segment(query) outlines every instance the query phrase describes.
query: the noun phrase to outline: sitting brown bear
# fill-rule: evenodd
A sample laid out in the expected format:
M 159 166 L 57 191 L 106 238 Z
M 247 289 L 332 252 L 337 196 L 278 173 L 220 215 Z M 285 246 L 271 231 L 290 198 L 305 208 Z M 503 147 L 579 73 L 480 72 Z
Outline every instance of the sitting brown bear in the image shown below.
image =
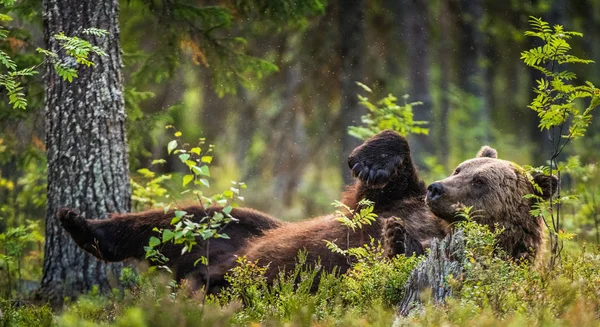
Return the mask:
M 353 151 L 347 162 L 358 182 L 348 188 L 343 197 L 343 203 L 352 209 L 356 209 L 359 201 L 364 198 L 374 201 L 374 211 L 379 217 L 376 222 L 348 234 L 348 229 L 330 215 L 302 222 L 284 224 L 260 212 L 250 209 L 234 209 L 231 214 L 240 221 L 230 224 L 224 231 L 232 240 L 220 239 L 211 240 L 209 262 L 221 269 L 211 269 L 212 280 L 218 283 L 229 268 L 235 265 L 236 253 L 245 255 L 251 260 L 259 260 L 263 264 L 269 264 L 268 277 L 272 280 L 280 267 L 293 268 L 298 251 L 304 249 L 308 251 L 308 261 L 312 263 L 319 257 L 325 269 L 330 271 L 337 266 L 343 273 L 349 266 L 347 258 L 328 249 L 324 240 L 335 242 L 342 247 L 357 247 L 367 243 L 371 238 L 381 239 L 381 222 L 389 217 L 404 216 L 406 212 L 423 211 L 424 205 L 425 185 L 419 179 L 411 158 L 408 143 L 403 137 L 392 131 L 384 131 L 371 138 Z M 157 211 L 113 215 L 108 220 L 87 220 L 71 210 L 62 209 L 58 214 L 58 218 L 77 244 L 100 259 L 117 262 L 131 257 L 140 259 L 144 257 L 143 247 L 147 244 L 154 227 L 167 228 L 174 214 Z M 206 252 L 201 243 L 192 254 L 180 256 L 181 246 L 166 244 L 161 251 L 170 259 L 167 265 L 177 272 L 176 278 L 182 278 L 190 274 L 202 285 L 206 279 L 205 266 L 194 267 L 193 262 Z M 417 228 L 406 227 L 418 241 L 425 241 L 433 236 L 445 235 L 445 228 L 439 219 L 419 223 Z M 217 208 L 188 207 L 183 209 L 198 219 L 212 214 Z M 409 217 L 421 219 L 414 214 Z
M 498 159 L 496 150 L 485 145 L 479 152 L 476 158 L 461 163 L 450 177 L 433 183 L 427 189 L 426 203 L 432 214 L 450 223 L 456 222 L 461 217 L 456 214 L 463 207 L 473 207 L 472 219 L 477 222 L 494 228 L 496 224 L 505 230 L 499 235 L 498 244 L 509 255 L 517 260 L 523 258 L 535 260 L 543 241 L 543 217 L 532 217 L 530 213 L 534 201 L 523 196 L 536 193 L 544 199 L 548 199 L 557 188 L 557 177 L 538 174 L 533 176 L 533 180 L 542 190 L 541 194 L 536 192 L 525 171 L 515 163 Z M 404 230 L 408 233 L 408 227 L 405 221 L 392 220 L 384 228 L 386 251 L 396 253 L 404 249 L 398 249 L 398 243 L 403 248 Z M 405 220 L 415 220 L 410 216 L 399 216 Z M 419 210 L 418 215 L 424 215 Z M 397 240 L 399 234 L 401 239 Z

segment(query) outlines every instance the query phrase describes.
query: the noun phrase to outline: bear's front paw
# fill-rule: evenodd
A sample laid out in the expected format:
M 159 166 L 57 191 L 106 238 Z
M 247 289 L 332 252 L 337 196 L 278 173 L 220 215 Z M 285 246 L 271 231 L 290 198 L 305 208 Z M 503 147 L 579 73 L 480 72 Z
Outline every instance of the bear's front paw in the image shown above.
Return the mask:
M 368 186 L 378 187 L 383 186 L 396 174 L 398 168 L 402 162 L 401 156 L 391 156 L 385 153 L 379 155 L 378 158 L 362 158 L 358 156 L 349 159 L 349 165 L 352 171 L 353 176 L 364 182 Z

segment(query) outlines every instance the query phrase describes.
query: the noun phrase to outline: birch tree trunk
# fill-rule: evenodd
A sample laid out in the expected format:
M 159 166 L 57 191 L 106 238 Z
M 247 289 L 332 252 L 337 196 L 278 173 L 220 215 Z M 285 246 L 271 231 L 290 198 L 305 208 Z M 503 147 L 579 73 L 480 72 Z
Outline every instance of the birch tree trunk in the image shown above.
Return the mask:
M 125 128 L 125 116 L 121 70 L 122 66 L 118 24 L 118 2 L 114 0 L 44 0 L 44 36 L 47 48 L 63 55 L 53 35 L 62 32 L 70 36 L 80 36 L 83 29 L 91 27 L 104 29 L 110 32 L 110 37 L 85 37 L 106 52 L 107 56 L 93 59 L 95 67 L 78 67 L 78 77 L 71 83 L 62 80 L 51 68 L 45 75 L 46 89 L 45 108 L 48 175 L 45 254 L 41 288 L 38 295 L 54 304 L 60 304 L 65 296 L 72 297 L 89 290 L 95 285 L 102 291 L 110 290 L 109 275 L 118 278 L 121 266 L 117 264 L 106 264 L 83 252 L 63 230 L 55 216 L 58 209 L 64 207 L 78 208 L 84 216 L 92 218 L 105 218 L 109 212 L 129 212 L 131 194 L 128 173 L 128 155 Z

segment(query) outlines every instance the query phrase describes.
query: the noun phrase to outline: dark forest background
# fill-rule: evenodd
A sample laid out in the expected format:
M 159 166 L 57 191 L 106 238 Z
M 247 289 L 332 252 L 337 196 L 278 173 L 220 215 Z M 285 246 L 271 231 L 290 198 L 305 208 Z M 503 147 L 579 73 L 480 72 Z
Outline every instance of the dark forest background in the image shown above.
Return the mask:
M 235 7 L 228 1 L 147 1 L 125 0 L 120 2 L 120 37 L 123 54 L 131 179 L 140 180 L 137 169 L 150 167 L 153 159 L 166 157 L 166 145 L 173 133 L 163 127 L 170 124 L 182 131 L 185 139 L 204 137 L 216 147 L 213 165 L 214 189 L 222 189 L 232 180 L 247 182 L 245 205 L 267 211 L 280 218 L 294 220 L 332 211 L 331 202 L 337 198 L 350 177 L 345 158 L 358 141 L 347 134 L 347 125 L 357 125 L 366 109 L 358 103 L 357 94 L 367 95 L 374 101 L 391 93 L 403 101 L 421 101 L 423 105 L 414 107 L 415 119 L 428 121 L 429 136 L 411 136 L 412 148 L 426 184 L 447 175 L 459 162 L 473 156 L 482 145 L 489 144 L 497 148 L 502 158 L 523 164 L 542 165 L 549 159 L 548 133 L 539 132 L 537 114 L 528 108 L 537 73 L 520 62 L 520 52 L 535 45 L 523 35 L 531 15 L 584 32 L 585 38 L 572 41 L 575 55 L 600 62 L 600 2 L 596 0 L 565 1 L 403 0 L 304 1 L 296 10 L 262 12 L 260 8 L 237 0 Z M 28 110 L 13 109 L 7 102 L 0 103 L 0 207 L 9 221 L 0 221 L 0 231 L 7 225 L 44 217 L 45 185 L 44 126 L 42 75 L 37 76 L 26 83 Z M 15 19 L 10 25 L 18 34 L 1 46 L 23 67 L 40 62 L 35 47 L 43 47 L 41 4 L 28 0 L 19 2 L 10 10 Z M 563 154 L 578 153 L 583 164 L 597 162 L 600 142 L 600 124 L 594 123 L 584 139 L 578 140 Z M 600 64 L 572 68 L 580 79 L 600 83 Z M 158 168 L 166 172 L 181 170 L 174 160 Z M 360 81 L 375 90 L 368 94 L 353 82 Z M 192 13 L 206 15 L 201 23 Z

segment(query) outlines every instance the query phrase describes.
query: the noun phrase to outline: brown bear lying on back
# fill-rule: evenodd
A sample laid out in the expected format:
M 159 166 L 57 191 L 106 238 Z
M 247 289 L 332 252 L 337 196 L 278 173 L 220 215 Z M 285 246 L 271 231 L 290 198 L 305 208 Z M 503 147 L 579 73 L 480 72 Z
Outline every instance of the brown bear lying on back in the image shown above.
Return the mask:
M 279 268 L 292 269 L 299 250 L 306 249 L 308 253 L 308 262 L 313 263 L 319 256 L 324 269 L 330 271 L 336 266 L 343 273 L 349 266 L 347 258 L 328 249 L 324 240 L 332 241 L 345 249 L 347 237 L 351 248 L 369 243 L 371 238 L 380 239 L 382 223 L 390 217 L 407 216 L 407 229 L 416 241 L 425 243 L 433 237 L 442 237 L 445 233 L 445 225 L 438 219 L 429 219 L 424 203 L 425 185 L 419 180 L 411 157 L 408 143 L 403 137 L 392 131 L 384 131 L 371 138 L 353 151 L 347 162 L 357 180 L 344 194 L 343 204 L 355 210 L 359 201 L 365 198 L 374 202 L 374 211 L 379 217 L 372 225 L 364 227 L 348 234 L 348 229 L 330 215 L 298 223 L 283 223 L 255 210 L 244 208 L 235 209 L 231 214 L 240 221 L 229 224 L 224 231 L 232 240 L 218 239 L 211 240 L 209 259 L 211 267 L 211 280 L 218 282 L 229 269 L 234 266 L 237 253 L 246 255 L 249 260 L 259 260 L 263 264 L 269 264 L 268 277 L 272 280 Z M 63 226 L 79 246 L 100 259 L 110 261 L 119 261 L 129 258 L 144 259 L 144 248 L 153 234 L 153 227 L 167 228 L 174 214 L 155 210 L 137 213 L 114 215 L 105 220 L 87 220 L 73 210 L 63 209 L 57 215 Z M 177 279 L 192 275 L 201 286 L 206 278 L 206 269 L 202 265 L 194 266 L 194 261 L 206 252 L 203 242 L 199 242 L 193 253 L 181 256 L 181 245 L 165 244 L 161 250 L 169 259 L 168 266 L 175 270 Z M 194 215 L 194 219 L 198 220 L 221 209 L 196 207 L 181 208 Z M 422 251 L 420 243 L 406 251 Z

